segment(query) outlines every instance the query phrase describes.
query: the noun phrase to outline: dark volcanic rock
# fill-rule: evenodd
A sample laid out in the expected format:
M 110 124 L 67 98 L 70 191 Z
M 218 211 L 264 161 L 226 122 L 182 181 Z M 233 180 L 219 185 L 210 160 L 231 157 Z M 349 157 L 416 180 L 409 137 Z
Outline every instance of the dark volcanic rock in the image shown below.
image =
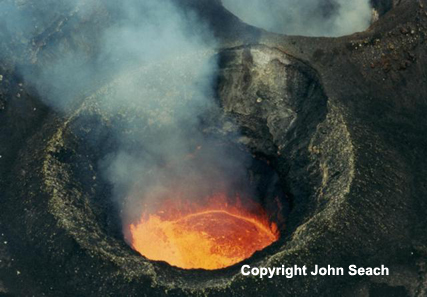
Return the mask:
M 427 0 L 372 1 L 383 17 L 365 32 L 340 38 L 308 38 L 270 34 L 244 24 L 221 7 L 218 1 L 185 1 L 181 4 L 196 10 L 201 18 L 206 19 L 221 42 L 217 92 L 224 112 L 234 117 L 244 135 L 238 140 L 254 153 L 268 159 L 280 175 L 282 185 L 293 206 L 280 241 L 246 261 L 252 265 L 293 265 L 374 266 L 383 264 L 391 268 L 389 277 L 277 277 L 271 280 L 242 277 L 237 266 L 218 271 L 184 271 L 162 263 L 150 262 L 133 252 L 124 242 L 114 227 L 116 218 L 104 215 L 113 206 L 94 202 L 109 195 L 108 185 L 87 182 L 97 176 L 96 167 L 99 150 L 81 141 L 92 132 L 101 137 L 97 141 L 107 148 L 115 145 L 108 137 L 108 115 L 101 113 L 89 97 L 79 110 L 66 116 L 57 114 L 42 103 L 43 99 L 22 80 L 18 70 L 22 67 L 38 68 L 49 64 L 52 45 L 63 44 L 64 54 L 72 47 L 86 48 L 88 61 L 96 54 L 96 31 L 113 20 L 113 12 L 101 4 L 91 17 L 83 20 L 65 7 L 59 14 L 39 26 L 36 40 L 16 40 L 16 36 L 1 46 L 0 85 L 0 292 L 21 296 L 108 296 L 205 295 L 214 296 L 255 294 L 265 296 L 426 296 L 427 222 L 427 139 L 427 74 L 426 70 Z M 87 88 L 89 93 L 108 95 L 108 84 L 101 82 Z M 17 42 L 24 45 L 15 53 L 10 50 Z M 40 1 L 40 9 L 46 9 L 51 1 Z M 84 26 L 87 35 L 78 35 Z M 88 121 L 80 121 L 83 114 Z

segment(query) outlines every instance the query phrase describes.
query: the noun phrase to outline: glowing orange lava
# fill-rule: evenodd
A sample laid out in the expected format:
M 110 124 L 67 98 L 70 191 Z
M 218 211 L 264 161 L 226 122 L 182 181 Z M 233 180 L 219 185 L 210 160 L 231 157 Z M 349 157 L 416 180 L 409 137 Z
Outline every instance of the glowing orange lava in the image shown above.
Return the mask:
M 258 205 L 252 204 L 249 211 L 247 203 L 243 208 L 242 203 L 237 202 L 233 205 L 227 202 L 226 195 L 216 195 L 209 198 L 207 203 L 203 206 L 192 204 L 177 199 L 164 202 L 161 207 L 162 211 L 158 211 L 153 214 L 143 214 L 139 222 L 128 226 L 129 236 L 128 240 L 134 249 L 149 259 L 165 261 L 172 265 L 187 269 L 200 268 L 211 270 L 230 266 L 250 257 L 255 251 L 263 249 L 278 239 L 277 224 L 270 223 L 264 210 Z

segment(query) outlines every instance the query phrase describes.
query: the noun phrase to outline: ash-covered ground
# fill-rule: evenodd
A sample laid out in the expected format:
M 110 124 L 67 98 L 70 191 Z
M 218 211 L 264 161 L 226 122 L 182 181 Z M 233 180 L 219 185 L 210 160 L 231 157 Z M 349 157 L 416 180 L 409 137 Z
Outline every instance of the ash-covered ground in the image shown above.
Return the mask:
M 0 295 L 11 296 L 305 296 L 425 296 L 427 292 L 427 160 L 427 55 L 427 0 L 372 0 L 374 21 L 366 31 L 342 37 L 307 37 L 276 34 L 245 24 L 223 7 L 219 1 L 175 0 L 186 16 L 204 24 L 215 44 L 190 57 L 193 64 L 202 64 L 207 55 L 215 60 L 217 66 L 212 70 L 214 90 L 209 96 L 220 106 L 204 117 L 208 132 L 234 142 L 256 156 L 268 161 L 278 176 L 289 207 L 279 241 L 244 262 L 253 266 L 271 266 L 292 265 L 373 266 L 386 265 L 390 270 L 390 276 L 263 278 L 241 276 L 239 265 L 216 271 L 185 270 L 145 259 L 130 248 L 123 239 L 114 187 L 102 171 L 102 159 L 121 147 L 116 134 L 138 135 L 142 129 L 134 112 L 147 112 L 144 106 L 124 108 L 118 113 L 102 106 L 104 98 L 116 99 L 115 92 L 124 86 L 145 84 L 151 67 L 183 77 L 173 82 L 178 86 L 189 79 L 185 67 L 174 69 L 182 62 L 159 62 L 159 57 L 147 49 L 146 54 L 157 59 L 154 67 L 146 62 L 123 69 L 119 59 L 105 67 L 101 59 L 106 53 L 100 45 L 100 33 L 117 22 L 121 15 L 110 1 L 78 2 L 79 6 L 69 6 L 70 1 L 9 1 L 0 1 L 0 7 L 20 7 L 17 12 L 32 11 L 26 22 L 14 23 L 22 20 L 3 13 L 0 24 L 5 30 L 0 31 L 0 283 Z M 53 65 L 61 65 L 61 75 L 68 69 L 74 75 L 61 77 L 42 75 Z M 123 55 L 113 57 L 121 58 L 137 53 L 142 40 Z M 173 47 L 184 46 L 179 41 L 162 53 L 173 57 Z M 77 71 L 89 64 L 97 74 Z M 70 53 L 84 53 L 77 62 Z M 81 13 L 87 3 L 91 4 L 89 13 Z M 172 19 L 159 19 L 159 27 L 164 22 L 170 24 Z M 28 26 L 38 27 L 26 35 Z M 193 49 L 190 41 L 184 48 Z

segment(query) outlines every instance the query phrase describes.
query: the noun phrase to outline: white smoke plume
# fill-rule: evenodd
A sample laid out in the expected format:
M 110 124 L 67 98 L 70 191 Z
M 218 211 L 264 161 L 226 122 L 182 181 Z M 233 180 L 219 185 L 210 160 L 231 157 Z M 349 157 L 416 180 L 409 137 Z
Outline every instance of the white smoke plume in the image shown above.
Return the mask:
M 342 36 L 366 30 L 370 24 L 372 17 L 372 9 L 369 0 L 222 0 L 224 7 L 248 24 L 256 26 L 272 32 L 290 35 L 315 36 Z
M 73 35 L 80 44 L 74 44 L 69 41 L 44 45 L 49 59 L 35 61 L 37 70 L 22 70 L 27 82 L 35 87 L 44 101 L 63 114 L 72 111 L 81 92 L 108 78 L 113 78 L 114 82 L 109 84 L 108 91 L 98 104 L 103 113 L 113 114 L 113 118 L 126 118 L 114 123 L 112 129 L 119 144 L 118 148 L 101 161 L 100 169 L 114 187 L 114 197 L 121 204 L 125 221 L 131 221 L 139 216 L 142 208 L 156 200 L 167 197 L 172 198 L 179 194 L 189 198 L 202 198 L 214 193 L 247 188 L 245 183 L 248 163 L 247 157 L 239 151 L 220 145 L 203 131 L 203 117 L 218 110 L 214 98 L 213 84 L 217 69 L 216 61 L 212 58 L 215 51 L 216 42 L 207 25 L 192 11 L 184 11 L 173 0 L 85 1 L 59 1 L 71 14 L 69 22 L 84 23 L 108 11 L 113 21 L 96 33 L 83 31 L 79 25 Z M 39 27 L 46 28 L 46 23 L 61 14 L 56 1 L 51 2 L 52 10 L 45 11 L 37 6 L 27 5 L 20 6 L 18 1 L 7 0 L 0 3 L 6 33 L 1 38 L 11 46 L 25 53 L 28 49 L 20 45 L 39 39 Z

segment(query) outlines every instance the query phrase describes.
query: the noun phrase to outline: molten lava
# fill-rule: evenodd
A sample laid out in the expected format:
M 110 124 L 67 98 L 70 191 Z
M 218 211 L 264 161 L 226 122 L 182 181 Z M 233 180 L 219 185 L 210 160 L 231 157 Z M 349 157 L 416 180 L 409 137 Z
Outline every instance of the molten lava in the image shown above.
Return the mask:
M 259 206 L 252 203 L 249 209 L 248 203 L 243 204 L 238 201 L 233 204 L 228 203 L 225 195 L 219 194 L 208 198 L 203 206 L 178 199 L 168 200 L 162 204 L 158 211 L 152 214 L 144 213 L 138 222 L 128 226 L 129 241 L 132 247 L 141 254 L 152 260 L 158 260 L 165 261 L 172 265 L 187 269 L 201 268 L 210 270 L 224 268 L 232 265 L 250 257 L 253 253 L 266 247 L 278 239 L 277 225 L 269 222 L 266 212 Z

